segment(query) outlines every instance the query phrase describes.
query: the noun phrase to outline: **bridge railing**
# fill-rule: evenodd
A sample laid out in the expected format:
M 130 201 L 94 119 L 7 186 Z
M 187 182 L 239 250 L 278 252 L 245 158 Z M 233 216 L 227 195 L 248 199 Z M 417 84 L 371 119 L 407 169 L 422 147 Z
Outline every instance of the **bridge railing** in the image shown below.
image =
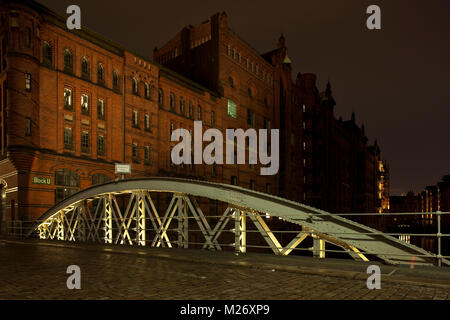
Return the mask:
M 15 220 L 5 221 L 5 226 L 4 228 L 5 232 L 8 237 L 23 238 L 27 237 L 26 236 L 30 231 L 34 225 L 34 221 Z

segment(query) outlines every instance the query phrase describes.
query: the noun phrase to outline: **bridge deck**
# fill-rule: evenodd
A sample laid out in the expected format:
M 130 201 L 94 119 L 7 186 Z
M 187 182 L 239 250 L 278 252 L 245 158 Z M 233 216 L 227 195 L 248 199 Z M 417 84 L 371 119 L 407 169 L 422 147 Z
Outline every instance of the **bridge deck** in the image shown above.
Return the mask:
M 349 260 L 321 259 L 293 256 L 284 257 L 262 254 L 249 254 L 237 256 L 233 253 L 183 249 L 145 248 L 30 240 L 23 241 L 2 239 L 0 245 L 0 299 L 195 299 L 245 300 L 256 299 L 308 300 L 326 299 L 450 299 L 450 273 L 447 268 L 417 266 L 413 269 L 403 266 L 392 266 L 380 265 L 382 274 L 381 290 L 368 290 L 366 286 L 367 277 L 366 270 L 372 263 Z M 82 291 L 67 290 L 66 285 L 66 267 L 75 264 L 81 267 Z

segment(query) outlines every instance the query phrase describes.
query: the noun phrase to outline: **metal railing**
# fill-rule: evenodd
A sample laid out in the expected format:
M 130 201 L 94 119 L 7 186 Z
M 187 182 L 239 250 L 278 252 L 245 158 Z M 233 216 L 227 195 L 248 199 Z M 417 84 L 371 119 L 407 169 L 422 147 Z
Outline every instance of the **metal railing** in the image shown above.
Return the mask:
M 9 237 L 21 238 L 25 238 L 28 233 L 32 228 L 35 222 L 33 221 L 12 220 L 10 221 L 3 222 L 5 223 L 5 229 L 6 235 Z

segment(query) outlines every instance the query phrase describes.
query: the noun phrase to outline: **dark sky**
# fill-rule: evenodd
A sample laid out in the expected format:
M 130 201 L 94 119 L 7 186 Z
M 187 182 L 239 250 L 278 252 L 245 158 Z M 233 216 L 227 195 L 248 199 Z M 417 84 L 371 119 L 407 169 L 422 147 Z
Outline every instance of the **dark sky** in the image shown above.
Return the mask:
M 358 124 L 364 124 L 371 143 L 377 138 L 385 158 L 389 162 L 391 171 L 391 194 L 396 195 L 412 190 L 418 193 L 427 185 L 436 184 L 444 174 L 450 173 L 450 0 L 344 0 L 294 0 L 290 1 L 246 0 L 182 0 L 178 1 L 164 0 L 38 0 L 43 4 L 64 16 L 68 5 L 78 4 L 82 11 L 82 24 L 150 59 L 154 47 L 159 47 L 188 24 L 197 25 L 217 12 L 226 10 L 230 27 L 261 53 L 271 50 L 275 47 L 280 34 L 285 33 L 289 56 L 293 62 L 293 74 L 311 72 L 317 74 L 319 90 L 323 90 L 327 80 L 331 81 L 336 102 L 336 116 L 348 119 L 354 110 Z M 382 31 L 369 31 L 366 27 L 366 8 L 372 4 L 380 5 L 382 14 Z

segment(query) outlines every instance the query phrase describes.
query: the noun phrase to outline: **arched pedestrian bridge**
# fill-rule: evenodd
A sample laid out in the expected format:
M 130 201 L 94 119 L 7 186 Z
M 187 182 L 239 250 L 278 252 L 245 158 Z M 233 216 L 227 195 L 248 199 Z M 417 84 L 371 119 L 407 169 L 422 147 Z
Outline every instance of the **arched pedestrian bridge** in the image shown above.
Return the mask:
M 257 233 L 270 249 L 277 255 L 288 255 L 294 250 L 298 250 L 301 243 L 309 237 L 313 237 L 313 247 L 307 250 L 312 250 L 316 256 L 325 257 L 325 243 L 331 243 L 358 260 L 380 259 L 389 264 L 410 264 L 414 256 L 414 263 L 428 265 L 437 264 L 437 258 L 434 254 L 363 225 L 336 215 L 301 204 L 274 196 L 230 185 L 174 178 L 156 177 L 142 179 L 122 180 L 95 186 L 82 191 L 66 199 L 49 210 L 38 220 L 27 236 L 37 235 L 41 239 L 48 239 L 64 241 L 90 241 L 111 244 L 120 244 L 159 247 L 171 247 L 175 246 L 185 248 L 193 244 L 189 233 L 196 231 L 200 234 L 202 241 L 193 243 L 205 249 L 220 250 L 226 246 L 232 246 L 239 254 L 254 246 L 247 241 Z M 270 229 L 273 220 L 282 220 L 291 224 L 290 230 L 296 230 L 288 243 L 282 244 L 277 237 L 278 233 Z M 214 217 L 204 214 L 197 200 L 200 198 L 220 201 L 224 209 L 223 213 Z M 163 207 L 158 195 L 163 193 L 169 196 Z M 248 228 L 247 222 L 252 222 L 254 228 Z M 449 261 L 442 259 L 442 264 L 449 265 Z M 192 230 L 193 225 L 198 226 L 198 230 Z

